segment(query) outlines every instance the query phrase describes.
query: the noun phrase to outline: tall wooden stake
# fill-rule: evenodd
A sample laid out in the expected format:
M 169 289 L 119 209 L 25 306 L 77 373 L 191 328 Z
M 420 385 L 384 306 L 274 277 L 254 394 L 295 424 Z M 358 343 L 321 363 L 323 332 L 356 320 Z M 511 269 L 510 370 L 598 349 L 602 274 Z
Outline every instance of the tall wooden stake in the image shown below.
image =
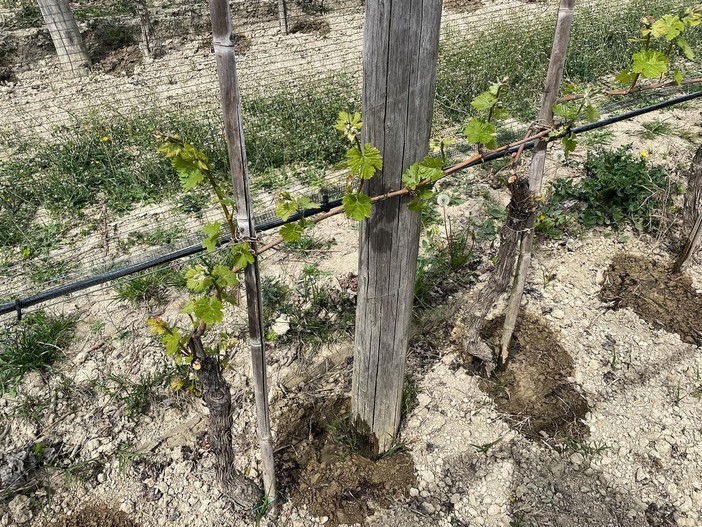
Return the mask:
M 265 343 L 262 312 L 261 287 L 258 258 L 255 254 L 256 250 L 256 233 L 251 204 L 243 130 L 241 121 L 240 100 L 236 71 L 232 19 L 228 0 L 209 0 L 213 34 L 213 43 L 218 72 L 225 129 L 232 177 L 237 208 L 237 227 L 240 239 L 249 243 L 254 254 L 254 262 L 245 268 L 245 280 L 252 359 L 253 377 L 259 438 L 261 451 L 264 488 L 264 496 L 274 505 L 277 496 L 268 401 L 268 389 L 265 356 Z
M 59 59 L 65 72 L 73 76 L 79 76 L 86 72 L 91 63 L 87 50 L 74 17 L 67 0 L 38 0 L 38 4 L 44 20 L 46 24 Z
M 558 98 L 560 85 L 562 78 L 574 13 L 575 0 L 561 0 L 554 39 L 545 86 L 545 90 L 537 124 L 548 126 L 553 126 L 553 107 Z M 501 362 L 503 363 L 508 359 L 509 347 L 516 323 L 522 298 L 528 271 L 530 266 L 536 216 L 538 211 L 533 207 L 527 219 L 525 229 L 521 232 L 519 242 L 519 254 L 517 268 L 506 314 L 501 343 Z M 533 205 L 533 198 L 541 193 L 543 176 L 548 143 L 542 139 L 537 142 L 530 167 L 528 191 Z
M 683 232 L 689 233 L 685 244 L 674 264 L 673 269 L 673 273 L 679 273 L 687 261 L 702 245 L 702 145 L 697 150 L 692 162 L 687 184 L 684 207 L 684 213 Z
M 352 414 L 369 441 L 372 454 L 384 452 L 391 446 L 399 427 L 405 363 L 412 309 L 420 229 L 420 214 L 409 210 L 407 206 L 409 200 L 406 196 L 382 202 L 373 207 L 372 217 L 360 224 L 359 280 L 352 396 Z M 364 39 L 363 140 L 379 148 L 383 155 L 383 170 L 365 184 L 364 192 L 374 197 L 402 188 L 401 175 L 413 163 L 422 159 L 427 153 L 431 127 L 442 4 L 441 0 L 376 0 L 367 4 Z
M 138 16 L 139 14 L 142 39 L 140 45 L 140 46 L 144 55 L 151 58 L 155 58 L 159 55 L 159 51 L 147 2 L 147 0 L 134 0 L 136 5 Z
M 278 0 L 278 12 L 280 28 L 283 34 L 288 34 L 288 28 L 287 11 L 286 0 Z

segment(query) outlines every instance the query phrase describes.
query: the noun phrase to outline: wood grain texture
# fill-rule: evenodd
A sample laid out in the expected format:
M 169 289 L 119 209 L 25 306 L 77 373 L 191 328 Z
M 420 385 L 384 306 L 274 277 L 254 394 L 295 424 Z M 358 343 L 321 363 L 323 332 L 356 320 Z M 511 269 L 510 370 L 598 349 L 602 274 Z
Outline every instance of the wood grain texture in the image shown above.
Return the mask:
M 82 76 L 92 64 L 74 17 L 67 0 L 38 0 L 39 7 L 57 53 L 60 62 L 65 73 L 72 76 Z
M 268 401 L 268 385 L 265 356 L 265 339 L 262 312 L 261 283 L 258 257 L 256 253 L 256 233 L 247 170 L 246 154 L 241 115 L 240 91 L 238 86 L 231 14 L 228 0 L 210 0 L 214 47 L 220 88 L 220 93 L 231 174 L 237 209 L 237 238 L 249 243 L 254 256 L 254 262 L 245 268 L 245 282 L 254 389 L 256 405 L 257 424 L 262 460 L 262 471 L 264 483 L 264 495 L 274 503 L 277 497 Z
M 412 309 L 420 230 L 420 215 L 407 209 L 407 196 L 375 204 L 371 218 L 360 224 L 359 283 L 352 397 L 352 410 L 355 417 L 373 436 L 374 450 L 384 452 L 391 446 L 399 425 L 405 363 Z M 426 156 L 431 128 L 441 14 L 441 0 L 378 0 L 367 3 L 364 36 L 363 141 L 379 148 L 383 156 L 384 167 L 364 187 L 364 192 L 373 196 L 400 189 L 402 174 L 409 166 Z
M 697 150 L 692 162 L 688 178 L 687 187 L 684 204 L 683 233 L 689 233 L 686 241 L 673 267 L 673 272 L 679 273 L 686 263 L 702 246 L 702 145 Z
M 538 212 L 535 198 L 542 193 L 543 179 L 548 143 L 545 139 L 540 139 L 536 144 L 530 167 L 528 191 L 532 206 L 524 229 L 520 234 L 517 270 L 505 317 L 505 322 L 501 340 L 500 358 L 502 363 L 506 362 L 520 307 L 529 268 L 530 268 L 535 225 Z M 537 122 L 539 126 L 549 127 L 553 125 L 553 106 L 557 103 L 566 58 L 574 14 L 575 0 L 561 0 L 558 17 L 541 106 Z
M 278 14 L 280 27 L 282 34 L 288 34 L 288 28 L 287 11 L 286 0 L 278 0 Z

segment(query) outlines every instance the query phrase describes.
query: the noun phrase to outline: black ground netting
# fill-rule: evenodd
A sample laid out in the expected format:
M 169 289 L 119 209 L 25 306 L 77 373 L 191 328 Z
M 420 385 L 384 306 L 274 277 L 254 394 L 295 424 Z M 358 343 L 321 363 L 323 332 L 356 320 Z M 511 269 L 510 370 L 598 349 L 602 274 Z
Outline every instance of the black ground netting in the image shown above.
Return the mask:
M 72 9 L 93 67 L 74 78 L 61 73 L 67 67 L 57 60 L 50 37 L 31 1 L 5 0 L 0 13 L 0 205 L 0 304 L 106 271 L 124 269 L 199 243 L 201 225 L 218 217 L 218 211 L 204 193 L 181 193 L 175 174 L 156 150 L 155 131 L 177 133 L 206 151 L 221 181 L 227 182 L 228 173 L 206 3 L 149 3 L 148 14 L 153 31 L 148 36 L 134 2 L 82 2 Z M 360 1 L 299 0 L 286 2 L 286 35 L 276 2 L 234 1 L 233 9 L 248 158 L 259 223 L 272 219 L 276 193 L 284 189 L 296 194 L 337 197 L 341 176 L 333 168 L 342 157 L 346 146 L 332 127 L 339 110 L 359 107 L 364 8 Z M 444 6 L 434 123 L 437 136 L 458 134 L 471 112 L 470 101 L 492 81 L 509 75 L 511 88 L 504 100 L 511 117 L 499 127 L 502 143 L 521 136 L 537 110 L 550 50 L 557 2 L 446 0 Z M 680 0 L 643 1 L 637 0 L 595 1 L 578 6 L 565 76 L 574 83 L 587 84 L 609 78 L 626 65 L 634 45 L 628 40 L 638 32 L 640 16 L 678 10 L 695 2 Z M 606 104 L 605 112 L 618 112 L 673 97 L 681 91 L 674 89 L 616 99 Z M 689 40 L 697 50 L 701 39 L 698 30 Z

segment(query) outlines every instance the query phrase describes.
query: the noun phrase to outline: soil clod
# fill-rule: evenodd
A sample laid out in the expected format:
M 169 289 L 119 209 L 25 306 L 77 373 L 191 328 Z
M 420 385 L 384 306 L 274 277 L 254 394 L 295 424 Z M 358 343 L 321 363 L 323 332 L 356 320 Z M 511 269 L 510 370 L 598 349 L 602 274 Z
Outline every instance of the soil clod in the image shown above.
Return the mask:
M 601 292 L 601 298 L 607 302 L 611 302 L 615 309 L 630 308 L 640 317 L 648 323 L 672 333 L 678 333 L 684 342 L 702 346 L 702 296 L 695 291 L 690 277 L 686 274 L 671 274 L 669 265 L 641 256 L 621 253 L 615 256 L 605 275 L 605 280 Z
M 374 461 L 358 454 L 359 443 L 348 415 L 349 403 L 347 399 L 335 399 L 309 404 L 300 409 L 280 433 L 279 445 L 288 446 L 287 451 L 278 456 L 279 470 L 284 495 L 298 506 L 304 506 L 315 516 L 329 518 L 326 524 L 333 527 L 343 524 L 364 523 L 366 518 L 375 513 L 375 507 L 387 507 L 404 496 L 408 496 L 410 488 L 416 484 L 414 464 L 410 453 L 400 451 Z
M 573 359 L 560 343 L 556 334 L 540 319 L 528 314 L 518 320 L 510 351 L 510 359 L 506 367 L 495 372 L 488 378 L 483 379 L 480 384 L 481 389 L 493 399 L 499 412 L 503 413 L 514 428 L 531 439 L 541 440 L 545 437 L 559 441 L 580 441 L 588 436 L 589 429 L 582 420 L 590 409 L 585 398 L 568 379 L 574 374 Z M 503 322 L 502 317 L 490 323 L 483 329 L 482 336 L 489 343 L 498 346 Z
M 61 517 L 55 522 L 45 525 L 53 527 L 139 527 L 124 512 L 112 509 L 102 505 L 89 505 L 76 514 Z

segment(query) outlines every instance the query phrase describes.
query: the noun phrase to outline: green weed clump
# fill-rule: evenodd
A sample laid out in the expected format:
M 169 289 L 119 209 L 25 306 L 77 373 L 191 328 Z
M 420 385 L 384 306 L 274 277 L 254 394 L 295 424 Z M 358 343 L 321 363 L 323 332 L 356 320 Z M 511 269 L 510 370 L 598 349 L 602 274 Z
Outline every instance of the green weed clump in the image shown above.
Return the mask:
M 476 35 L 450 35 L 441 43 L 437 76 L 437 101 L 445 116 L 456 123 L 462 123 L 471 112 L 471 101 L 497 79 L 509 75 L 511 88 L 503 98 L 505 107 L 511 115 L 527 122 L 534 118 L 540 99 L 552 44 L 555 21 L 553 17 L 542 22 L 531 19 L 497 22 L 476 42 Z M 639 36 L 641 18 L 646 15 L 659 16 L 668 13 L 679 13 L 691 3 L 679 0 L 635 0 L 615 9 L 603 2 L 580 6 L 574 21 L 566 64 L 565 79 L 581 84 L 591 83 L 627 68 L 631 61 L 631 55 L 641 43 L 629 41 Z M 689 37 L 690 45 L 695 49 L 702 41 L 702 31 L 691 31 Z
M 422 308 L 429 308 L 459 289 L 468 285 L 474 280 L 474 274 L 478 260 L 474 251 L 474 241 L 475 233 L 469 230 L 458 232 L 449 232 L 450 240 L 439 240 L 437 235 L 431 235 L 422 242 L 422 251 L 418 259 L 416 272 L 414 301 L 416 305 Z
M 12 21 L 16 27 L 21 28 L 37 27 L 41 25 L 43 21 L 40 10 L 36 2 L 31 0 L 1 0 L 0 6 L 15 10 L 14 11 Z
M 297 90 L 285 91 L 266 98 L 252 99 L 243 98 L 242 106 L 247 152 L 250 170 L 256 174 L 262 174 L 269 170 L 301 162 L 313 166 L 329 166 L 338 163 L 345 155 L 348 145 L 340 134 L 332 132 L 340 111 L 347 110 L 349 106 L 358 106 L 360 100 L 358 91 L 347 77 L 327 77 Z
M 190 143 L 199 145 L 210 161 L 214 177 L 223 185 L 229 185 L 228 158 L 219 111 L 201 111 L 195 114 L 189 109 L 175 108 L 167 111 L 152 112 L 134 117 L 120 115 L 88 118 L 78 126 L 56 128 L 50 141 L 30 141 L 16 145 L 15 157 L 0 164 L 0 247 L 19 245 L 32 248 L 44 244 L 34 239 L 36 230 L 32 223 L 39 208 L 43 206 L 53 217 L 64 219 L 71 215 L 77 216 L 87 207 L 105 203 L 112 213 L 123 214 L 137 205 L 155 203 L 174 197 L 180 211 L 198 214 L 207 204 L 209 198 L 197 194 L 181 195 L 177 176 L 167 160 L 158 153 L 154 132 L 178 133 Z M 339 134 L 331 133 L 338 112 L 354 102 L 356 95 L 348 79 L 327 79 L 314 86 L 301 88 L 299 92 L 288 91 L 260 99 L 244 99 L 243 108 L 249 166 L 253 180 L 285 165 L 300 163 L 313 167 L 333 165 L 343 158 L 346 146 Z
M 61 315 L 51 316 L 42 311 L 37 311 L 26 316 L 22 322 L 16 325 L 0 328 L 0 394 L 12 389 L 21 382 L 23 375 L 31 371 L 47 369 L 61 357 L 64 348 L 71 342 L 77 317 Z
M 591 228 L 597 226 L 611 226 L 618 229 L 628 223 L 640 231 L 650 231 L 658 225 L 659 212 L 667 203 L 669 192 L 669 178 L 662 168 L 650 165 L 645 157 L 633 154 L 630 145 L 614 150 L 596 150 L 588 153 L 584 177 L 576 183 L 569 179 L 559 179 L 552 184 L 549 198 L 537 221 L 536 232 L 547 237 L 558 238 L 566 232 L 577 233 L 579 228 Z
M 139 273 L 130 278 L 115 284 L 116 298 L 135 304 L 146 303 L 160 303 L 165 301 L 168 296 L 168 289 L 176 287 L 185 287 L 185 279 L 181 272 L 168 265 Z
M 342 335 L 352 334 L 355 322 L 355 307 L 353 299 L 345 292 L 333 287 L 322 279 L 328 274 L 323 272 L 315 265 L 305 265 L 293 288 L 277 278 L 265 277 L 262 282 L 262 294 L 264 310 L 264 325 L 269 328 L 278 316 L 283 315 L 289 322 L 289 330 L 284 336 L 276 337 L 285 342 L 297 342 L 315 345 L 329 341 Z

